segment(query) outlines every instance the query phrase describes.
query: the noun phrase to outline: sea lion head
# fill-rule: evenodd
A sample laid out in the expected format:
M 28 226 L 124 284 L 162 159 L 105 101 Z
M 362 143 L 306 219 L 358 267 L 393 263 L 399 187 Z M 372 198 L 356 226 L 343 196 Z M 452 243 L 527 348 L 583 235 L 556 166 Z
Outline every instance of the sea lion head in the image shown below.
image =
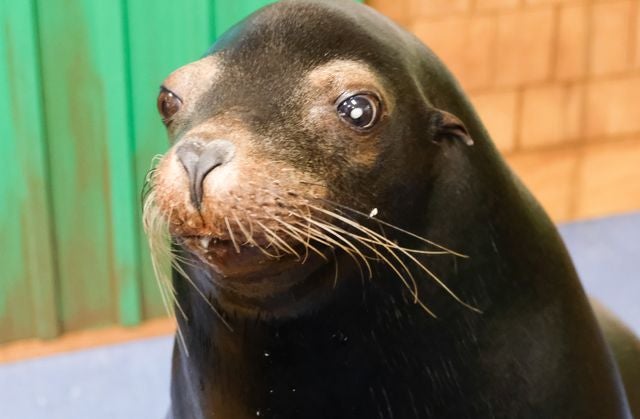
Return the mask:
M 244 308 L 258 307 L 276 312 L 295 312 L 288 306 L 302 300 L 300 288 L 309 293 L 354 275 L 373 275 L 379 263 L 392 268 L 411 289 L 405 266 L 419 255 L 450 252 L 444 247 L 425 240 L 426 224 L 435 222 L 441 214 L 425 217 L 425 210 L 445 184 L 452 192 L 459 188 L 445 173 L 460 172 L 460 160 L 486 135 L 454 78 L 424 45 L 374 10 L 354 2 L 284 1 L 265 7 L 229 30 L 202 58 L 175 71 L 162 83 L 157 105 L 172 145 L 151 173 L 145 208 L 145 225 L 157 258 L 159 230 L 167 232 L 178 251 L 208 275 L 219 291 Z M 462 173 L 457 182 L 468 182 Z

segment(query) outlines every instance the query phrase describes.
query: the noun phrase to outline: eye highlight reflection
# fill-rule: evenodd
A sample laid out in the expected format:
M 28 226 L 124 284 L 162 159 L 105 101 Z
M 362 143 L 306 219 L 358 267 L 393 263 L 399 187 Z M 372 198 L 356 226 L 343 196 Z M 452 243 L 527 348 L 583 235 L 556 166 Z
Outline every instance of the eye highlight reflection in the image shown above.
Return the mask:
M 365 130 L 369 129 L 375 125 L 379 118 L 380 101 L 376 97 L 370 94 L 363 93 L 351 96 L 339 103 L 337 110 L 338 114 L 343 120 L 354 128 L 360 130 Z
M 182 100 L 174 93 L 168 89 L 162 86 L 159 94 L 157 100 L 157 107 L 161 117 L 164 124 L 168 126 L 170 123 L 173 116 L 179 111 L 182 106 Z

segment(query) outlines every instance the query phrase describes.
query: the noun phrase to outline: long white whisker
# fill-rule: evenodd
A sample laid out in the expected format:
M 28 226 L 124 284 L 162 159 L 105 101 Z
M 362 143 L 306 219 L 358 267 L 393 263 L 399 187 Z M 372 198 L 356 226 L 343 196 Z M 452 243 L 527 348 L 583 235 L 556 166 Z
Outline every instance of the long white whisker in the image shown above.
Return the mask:
M 480 310 L 463 301 L 431 271 L 427 268 L 411 254 L 400 247 L 395 247 L 401 252 L 411 259 L 415 263 L 426 273 L 443 289 L 459 303 L 464 306 L 476 312 L 481 312 Z M 362 225 L 340 215 L 316 206 L 310 206 L 311 208 L 336 218 L 365 232 L 366 228 L 366 233 L 379 238 L 393 245 L 396 244 L 385 237 L 363 226 Z
M 377 218 L 374 218 L 374 221 L 378 223 L 398 231 L 402 233 L 417 239 L 425 243 L 438 248 L 447 253 L 463 258 L 468 258 L 468 256 L 450 249 L 444 246 L 411 232 Z M 368 214 L 330 200 L 319 198 L 317 198 L 328 203 L 335 206 L 351 212 L 364 217 L 370 218 Z

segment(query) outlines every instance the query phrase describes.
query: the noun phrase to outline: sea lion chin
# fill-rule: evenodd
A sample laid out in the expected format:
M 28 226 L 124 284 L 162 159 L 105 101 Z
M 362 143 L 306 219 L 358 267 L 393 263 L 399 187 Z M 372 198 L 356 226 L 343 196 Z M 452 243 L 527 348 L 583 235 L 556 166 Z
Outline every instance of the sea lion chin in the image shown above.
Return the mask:
M 476 418 L 631 418 L 628 400 L 638 401 L 638 390 L 621 382 L 619 370 L 635 372 L 639 366 L 614 361 L 564 246 L 552 222 L 502 160 L 463 91 L 444 65 L 417 39 L 371 9 L 354 1 L 282 1 L 260 10 L 227 32 L 202 58 L 175 71 L 163 82 L 157 106 L 172 144 L 148 178 L 144 222 L 164 294 L 175 308 L 178 325 L 172 371 L 172 404 L 169 418 Z M 162 262 L 172 263 L 171 278 L 163 276 Z

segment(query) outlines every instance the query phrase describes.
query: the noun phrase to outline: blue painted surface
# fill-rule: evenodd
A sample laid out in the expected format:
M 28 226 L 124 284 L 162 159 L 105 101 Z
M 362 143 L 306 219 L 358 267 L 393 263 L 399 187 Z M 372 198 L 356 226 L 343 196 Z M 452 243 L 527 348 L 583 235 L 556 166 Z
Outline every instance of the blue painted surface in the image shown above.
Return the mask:
M 561 226 L 560 231 L 571 254 L 583 284 L 588 293 L 599 300 L 612 311 L 617 314 L 640 336 L 640 212 L 618 216 L 572 223 Z
M 161 419 L 165 414 L 169 401 L 169 379 L 172 337 L 164 337 L 105 347 L 0 366 L 0 419 Z M 638 302 L 640 295 L 640 213 L 605 219 L 585 221 L 561 226 L 560 230 L 571 252 L 586 289 L 624 319 L 640 335 L 640 306 Z
M 169 405 L 168 385 L 169 381 L 172 338 L 163 337 L 71 353 L 0 366 L 0 419 L 163 419 Z

